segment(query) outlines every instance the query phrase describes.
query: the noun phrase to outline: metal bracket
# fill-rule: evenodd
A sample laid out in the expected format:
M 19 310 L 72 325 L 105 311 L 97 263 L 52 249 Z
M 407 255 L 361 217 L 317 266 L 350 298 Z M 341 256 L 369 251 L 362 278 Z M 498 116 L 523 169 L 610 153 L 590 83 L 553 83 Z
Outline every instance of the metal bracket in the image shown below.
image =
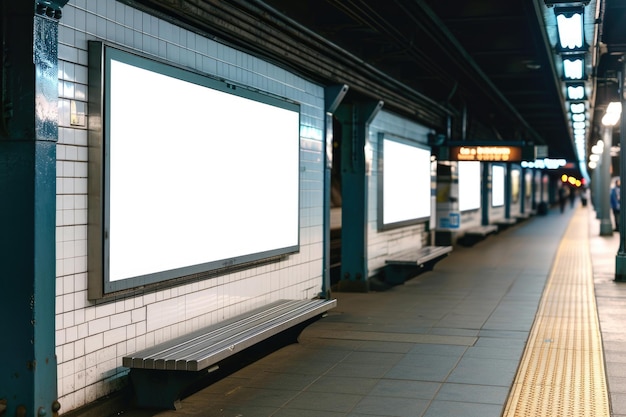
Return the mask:
M 325 88 L 325 111 L 329 113 L 334 113 L 341 103 L 343 99 L 347 93 L 349 88 L 347 85 L 344 84 L 340 85 L 336 85 L 330 86 Z

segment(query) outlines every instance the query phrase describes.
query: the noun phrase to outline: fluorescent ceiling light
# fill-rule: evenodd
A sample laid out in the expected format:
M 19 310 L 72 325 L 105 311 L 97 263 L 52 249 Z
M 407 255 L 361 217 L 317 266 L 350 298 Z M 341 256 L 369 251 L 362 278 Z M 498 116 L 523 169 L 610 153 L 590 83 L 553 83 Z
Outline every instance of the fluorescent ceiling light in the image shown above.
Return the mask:
M 573 122 L 573 125 L 574 129 L 585 129 L 586 125 L 585 122 Z
M 575 122 L 583 122 L 587 119 L 586 118 L 584 114 L 585 113 L 578 113 L 572 115 L 572 120 Z
M 564 74 L 565 78 L 575 80 L 579 80 L 583 78 L 583 73 L 584 62 L 582 58 L 578 57 L 579 58 L 564 58 L 563 60 Z
M 583 103 L 573 103 L 570 105 L 570 109 L 572 113 L 584 113 L 585 111 L 585 104 Z
M 570 9 L 554 9 L 557 16 L 557 25 L 560 43 L 561 48 L 571 50 L 583 48 L 583 19 L 582 10 L 579 12 L 574 12 Z
M 580 85 L 572 86 L 571 85 L 567 87 L 567 96 L 569 100 L 579 100 L 584 98 L 585 94 L 584 90 L 584 86 Z

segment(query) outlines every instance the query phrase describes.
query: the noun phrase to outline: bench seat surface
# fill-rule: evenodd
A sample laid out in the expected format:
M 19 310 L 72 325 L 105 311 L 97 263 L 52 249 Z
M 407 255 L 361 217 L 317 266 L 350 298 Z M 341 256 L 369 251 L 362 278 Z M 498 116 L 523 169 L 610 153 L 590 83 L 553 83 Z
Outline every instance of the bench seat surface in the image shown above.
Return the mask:
M 476 235 L 485 236 L 491 233 L 496 233 L 498 230 L 498 226 L 494 224 L 489 225 L 477 226 L 466 230 L 465 233 L 467 235 Z
M 499 219 L 493 222 L 497 225 L 511 225 L 516 223 L 518 219 L 514 218 L 502 218 L 504 219 Z
M 386 264 L 422 264 L 439 257 L 446 255 L 452 251 L 452 246 L 425 246 L 425 247 L 403 251 L 393 255 L 386 259 Z
M 225 358 L 289 328 L 321 314 L 336 306 L 336 300 L 317 299 L 315 300 L 281 300 L 213 325 L 135 353 L 123 358 L 123 366 L 131 368 L 191 371 L 197 371 L 207 368 Z

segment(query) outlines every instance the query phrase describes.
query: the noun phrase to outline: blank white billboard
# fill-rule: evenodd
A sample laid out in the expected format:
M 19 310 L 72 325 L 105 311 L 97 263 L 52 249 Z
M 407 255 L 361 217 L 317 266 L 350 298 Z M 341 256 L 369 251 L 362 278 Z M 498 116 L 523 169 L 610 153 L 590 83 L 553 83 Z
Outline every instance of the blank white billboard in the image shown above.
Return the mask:
M 106 48 L 102 89 L 104 101 L 102 118 L 104 123 L 102 166 L 103 200 L 104 278 L 111 291 L 231 266 L 297 251 L 299 247 L 299 157 L 300 153 L 298 105 L 111 48 Z
M 382 202 L 380 215 L 382 219 L 381 228 L 388 228 L 392 226 L 400 226 L 422 221 L 430 216 L 431 210 L 431 181 L 430 160 L 431 154 L 430 149 L 424 148 L 408 142 L 384 137 L 382 141 L 381 154 L 381 165 L 382 187 L 379 191 L 379 196 Z
M 500 165 L 492 165 L 492 188 L 491 192 L 492 200 L 492 206 L 494 207 L 503 206 L 505 203 L 505 170 L 504 166 Z
M 458 182 L 459 204 L 459 210 L 462 211 L 474 210 L 480 208 L 481 204 L 481 163 L 478 161 L 458 161 Z

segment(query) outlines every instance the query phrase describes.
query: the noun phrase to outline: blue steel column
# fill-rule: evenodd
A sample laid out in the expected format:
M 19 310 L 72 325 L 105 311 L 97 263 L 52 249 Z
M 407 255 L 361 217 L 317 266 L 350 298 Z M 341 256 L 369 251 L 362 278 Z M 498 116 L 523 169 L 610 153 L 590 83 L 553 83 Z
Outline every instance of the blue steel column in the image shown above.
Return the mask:
M 520 200 L 520 213 L 523 214 L 527 212 L 526 201 L 527 184 L 526 183 L 526 173 L 527 169 L 525 168 L 521 168 L 520 173 L 520 192 L 519 196 Z
M 323 284 L 321 297 L 326 298 L 330 298 L 330 265 L 331 221 L 330 217 L 331 205 L 331 180 L 333 160 L 333 140 L 334 136 L 333 125 L 333 114 L 337 109 L 348 91 L 348 85 L 339 85 L 325 88 L 325 128 L 324 139 L 325 143 L 324 184 L 324 214 L 323 249 L 324 253 L 323 260 Z
M 537 181 L 535 178 L 537 171 L 535 168 L 531 168 L 530 173 L 530 206 L 531 210 L 537 210 Z
M 510 163 L 506 163 L 505 166 L 505 218 L 510 218 L 511 207 L 511 179 L 512 175 L 511 174 L 512 168 Z
M 482 214 L 481 223 L 483 225 L 489 225 L 489 211 L 490 205 L 489 192 L 491 188 L 490 175 L 490 164 L 485 162 L 481 162 L 482 166 L 481 196 L 481 210 Z
M 602 126 L 603 135 L 604 149 L 601 157 L 600 172 L 600 176 L 601 182 L 599 195 L 600 199 L 599 203 L 600 211 L 600 236 L 612 236 L 613 232 L 612 220 L 611 219 L 610 194 L 611 183 L 610 180 L 610 164 L 611 162 L 610 149 L 612 145 L 612 127 L 608 126 Z
M 367 213 L 368 195 L 367 170 L 365 156 L 365 146 L 368 134 L 368 125 L 382 106 L 382 102 L 345 104 L 340 105 L 336 114 L 342 125 L 341 151 L 342 155 L 341 171 L 342 185 L 342 241 L 341 274 L 336 288 L 340 291 L 367 292 L 369 288 L 367 264 Z
M 60 408 L 57 398 L 57 364 L 55 356 L 55 241 L 56 181 L 56 142 L 58 135 L 58 81 L 57 48 L 58 23 L 64 3 L 47 1 L 43 4 L 24 1 L 4 1 L 1 7 L 3 48 L 2 53 L 2 113 L 0 119 L 0 260 L 0 281 L 2 288 L 0 299 L 0 313 L 3 337 L 0 343 L 0 400 L 4 402 L 6 416 L 55 416 Z
M 626 201 L 626 155 L 623 153 L 626 152 L 626 97 L 624 89 L 624 78 L 626 75 L 626 58 L 622 55 L 621 62 L 621 70 L 618 74 L 619 78 L 619 87 L 620 99 L 622 106 L 622 111 L 620 119 L 620 150 L 620 180 L 621 184 L 620 191 L 620 201 Z M 619 226 L 620 242 L 616 257 L 616 264 L 615 281 L 626 281 L 626 208 L 620 211 Z

